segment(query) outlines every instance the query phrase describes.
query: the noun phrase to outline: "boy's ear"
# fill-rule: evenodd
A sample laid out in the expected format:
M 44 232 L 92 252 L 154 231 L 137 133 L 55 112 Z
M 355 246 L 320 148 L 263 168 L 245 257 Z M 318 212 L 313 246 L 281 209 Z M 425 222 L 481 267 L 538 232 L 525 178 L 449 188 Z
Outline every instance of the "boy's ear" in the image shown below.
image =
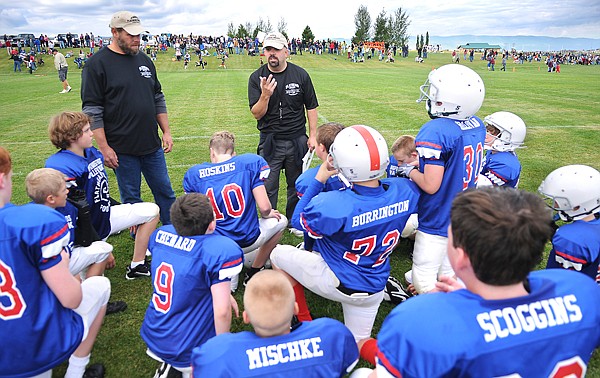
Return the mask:
M 250 324 L 250 320 L 248 315 L 246 311 L 244 310 L 242 313 L 242 317 L 244 324 Z

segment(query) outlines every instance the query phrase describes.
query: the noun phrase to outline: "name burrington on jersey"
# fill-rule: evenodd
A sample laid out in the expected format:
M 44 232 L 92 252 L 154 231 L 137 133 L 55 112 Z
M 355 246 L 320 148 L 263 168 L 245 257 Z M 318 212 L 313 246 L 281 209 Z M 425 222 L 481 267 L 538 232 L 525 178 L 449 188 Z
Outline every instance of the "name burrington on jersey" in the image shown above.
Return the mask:
M 258 347 L 246 350 L 246 354 L 248 359 L 248 369 L 252 370 L 258 368 L 302 360 L 323 357 L 324 353 L 321 349 L 321 337 L 313 337 L 311 338 L 297 340 L 289 342 Z
M 505 338 L 511 335 L 518 335 L 524 332 L 531 332 L 537 329 L 544 329 L 581 321 L 582 319 L 582 313 L 580 307 L 576 304 L 577 300 L 576 296 L 571 294 L 560 297 L 551 298 L 520 305 L 515 307 L 507 307 L 477 314 L 476 318 L 482 330 L 487 331 L 483 335 L 486 342 L 491 342 L 497 339 Z
M 236 167 L 235 162 L 230 162 L 230 163 L 219 165 L 201 169 L 198 170 L 198 177 L 203 178 L 216 175 L 233 171 Z
M 393 204 L 381 207 L 377 209 L 360 214 L 352 217 L 352 227 L 362 226 L 362 225 L 373 222 L 400 214 L 409 211 L 410 200 L 405 200 Z
M 160 244 L 167 245 L 167 246 L 182 250 L 189 252 L 191 251 L 196 243 L 196 240 L 184 237 L 161 230 L 158 230 L 156 233 L 155 241 Z

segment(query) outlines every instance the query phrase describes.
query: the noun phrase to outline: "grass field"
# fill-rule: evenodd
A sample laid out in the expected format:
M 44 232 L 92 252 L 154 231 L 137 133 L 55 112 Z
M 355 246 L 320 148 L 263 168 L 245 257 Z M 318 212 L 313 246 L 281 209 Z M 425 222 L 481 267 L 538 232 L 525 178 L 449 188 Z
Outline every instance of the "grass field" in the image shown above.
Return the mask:
M 485 61 L 465 63 L 480 74 L 486 86 L 486 98 L 478 115 L 482 117 L 496 111 L 510 110 L 522 117 L 528 127 L 527 148 L 517 151 L 523 166 L 520 188 L 534 192 L 545 176 L 555 168 L 568 164 L 588 164 L 600 170 L 600 66 L 563 66 L 560 74 L 547 73 L 543 62 L 520 65 L 508 64 L 507 71 L 487 71 Z M 218 68 L 220 60 L 210 56 L 208 68 L 203 72 L 192 65 L 185 71 L 182 62 L 171 62 L 171 54 L 161 53 L 156 64 L 169 109 L 169 117 L 175 144 L 173 152 L 167 155 L 170 177 L 177 195 L 183 194 L 181 183 L 184 173 L 191 165 L 208 160 L 208 138 L 216 130 L 228 130 L 237 134 L 237 153 L 255 152 L 258 141 L 256 123 L 249 110 L 247 98 L 247 81 L 251 72 L 259 66 L 259 57 L 231 56 L 226 69 Z M 313 80 L 319 101 L 319 123 L 334 121 L 347 125 L 364 124 L 377 128 L 390 144 L 401 134 L 415 134 L 428 118 L 423 104 L 415 103 L 422 85 L 431 69 L 450 62 L 450 53 L 430 54 L 423 64 L 414 63 L 414 51 L 408 59 L 398 58 L 394 64 L 375 61 L 353 64 L 342 56 L 322 55 L 293 56 L 291 61 L 307 69 Z M 33 74 L 12 72 L 12 61 L 6 60 L 0 69 L 0 144 L 11 151 L 14 166 L 13 203 L 21 204 L 28 201 L 24 189 L 24 177 L 33 169 L 43 166 L 45 159 L 55 151 L 47 136 L 48 119 L 62 110 L 80 110 L 80 72 L 69 58 L 69 82 L 74 90 L 67 94 L 57 94 L 61 89 L 51 56 L 45 56 L 46 64 Z M 125 266 L 131 257 L 133 242 L 128 235 L 121 234 L 108 240 L 115 246 L 117 267 L 106 274 L 112 281 L 112 300 L 124 300 L 130 306 L 125 312 L 108 316 L 94 348 L 91 362 L 104 362 L 108 377 L 151 377 L 157 364 L 147 356 L 139 331 L 151 292 L 150 280 L 125 281 Z M 328 316 L 341 320 L 341 306 L 308 294 L 309 307 L 315 316 Z M 410 266 L 407 243 L 403 243 L 391 257 L 392 274 L 400 278 Z M 588 377 L 600 377 L 600 358 L 595 357 L 588 368 Z M 385 316 L 393 307 L 383 302 L 374 329 L 375 335 Z M 283 243 L 296 245 L 301 239 L 286 234 Z M 114 176 L 110 171 L 111 191 L 116 198 L 118 192 Z M 239 319 L 234 319 L 232 331 L 247 329 Z M 65 368 L 64 364 L 54 370 L 54 376 L 63 376 Z M 151 201 L 152 197 L 145 187 L 144 198 Z M 282 208 L 285 201 L 281 190 L 279 203 Z M 242 290 L 235 294 L 241 306 Z

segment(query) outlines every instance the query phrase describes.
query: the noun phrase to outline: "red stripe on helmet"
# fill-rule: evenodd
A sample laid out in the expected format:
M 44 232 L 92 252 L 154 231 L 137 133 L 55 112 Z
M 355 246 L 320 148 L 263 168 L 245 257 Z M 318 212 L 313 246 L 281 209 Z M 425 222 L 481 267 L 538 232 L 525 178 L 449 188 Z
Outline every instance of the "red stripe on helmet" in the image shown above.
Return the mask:
M 364 127 L 359 125 L 353 126 L 353 127 L 364 139 L 369 152 L 370 162 L 370 170 L 372 171 L 379 170 L 381 165 L 380 157 L 378 148 L 375 140 L 369 131 Z

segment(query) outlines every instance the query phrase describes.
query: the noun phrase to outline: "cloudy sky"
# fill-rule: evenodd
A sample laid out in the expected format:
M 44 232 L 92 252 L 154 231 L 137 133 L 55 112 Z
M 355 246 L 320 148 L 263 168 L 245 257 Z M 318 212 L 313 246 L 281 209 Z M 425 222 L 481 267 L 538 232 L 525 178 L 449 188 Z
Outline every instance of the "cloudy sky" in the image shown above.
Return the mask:
M 75 33 L 92 32 L 96 35 L 109 35 L 108 24 L 112 13 L 125 9 L 135 12 L 141 19 L 144 26 L 153 34 L 164 32 L 182 34 L 224 35 L 230 22 L 237 26 L 249 22 L 255 23 L 260 18 L 269 19 L 274 28 L 284 18 L 289 36 L 299 36 L 308 24 L 317 38 L 351 38 L 355 31 L 354 17 L 360 4 L 366 4 L 372 20 L 383 10 L 390 14 L 400 7 L 408 13 L 411 22 L 408 33 L 412 36 L 429 32 L 430 36 L 473 35 L 528 35 L 558 37 L 600 38 L 600 0 L 437 0 L 420 1 L 386 0 L 369 1 L 363 0 L 326 1 L 310 0 L 287 1 L 241 0 L 132 0 L 126 2 L 117 0 L 37 0 L 15 1 L 4 0 L 0 13 L 0 34 L 43 33 L 51 36 L 69 31 Z

